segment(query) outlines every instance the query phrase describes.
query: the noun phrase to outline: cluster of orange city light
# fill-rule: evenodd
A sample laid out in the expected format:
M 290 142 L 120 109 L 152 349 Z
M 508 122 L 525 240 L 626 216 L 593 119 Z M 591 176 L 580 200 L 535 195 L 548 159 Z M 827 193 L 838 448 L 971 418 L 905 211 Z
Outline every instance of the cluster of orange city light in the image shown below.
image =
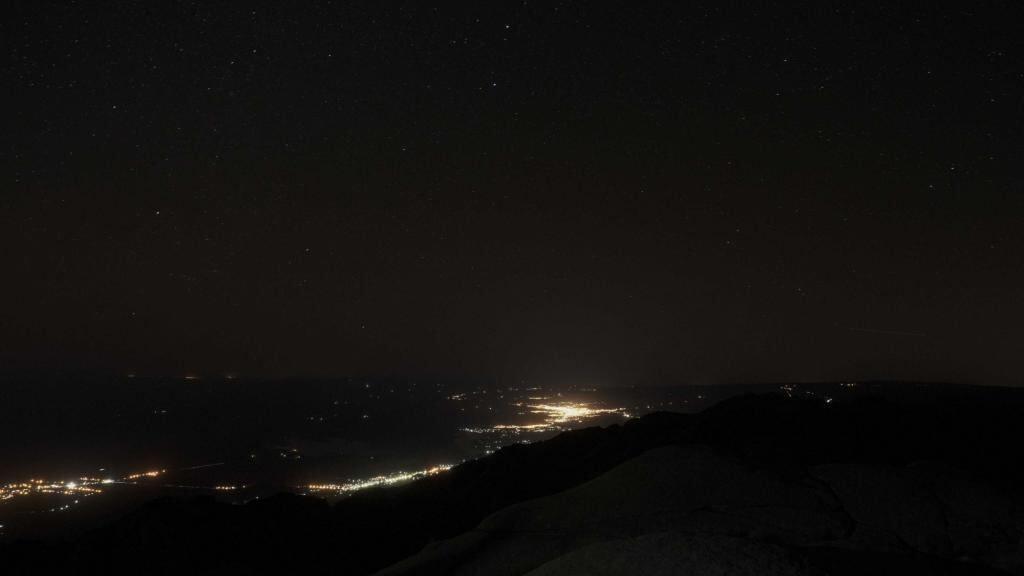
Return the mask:
M 104 492 L 102 486 L 122 482 L 129 482 L 146 478 L 154 478 L 166 472 L 166 470 L 154 470 L 127 475 L 120 480 L 109 478 L 81 477 L 76 480 L 68 481 L 53 481 L 34 478 L 24 482 L 9 483 L 5 485 L 0 485 L 0 502 L 8 501 L 19 497 L 37 494 L 68 496 L 90 496 Z M 59 509 L 67 509 L 66 505 Z
M 83 477 L 79 481 L 61 482 L 53 482 L 41 479 L 31 479 L 26 482 L 12 483 L 0 486 L 0 501 L 10 500 L 19 496 L 26 496 L 32 494 L 55 494 L 73 496 L 88 496 L 103 491 L 95 486 L 104 482 L 98 479 Z
M 125 477 L 125 480 L 131 481 L 146 478 L 153 478 L 161 475 L 162 474 L 166 473 L 166 470 L 152 470 L 154 471 L 149 471 L 131 474 Z
M 433 467 L 412 472 L 396 472 L 391 474 L 379 476 L 361 480 L 354 480 L 341 484 L 325 483 L 305 485 L 303 489 L 314 492 L 333 492 L 338 494 L 352 492 L 374 487 L 389 486 L 439 474 L 450 469 L 453 465 L 441 464 Z
M 540 403 L 525 405 L 521 403 L 512 404 L 527 409 L 530 414 L 539 415 L 543 421 L 527 424 L 500 424 L 487 428 L 463 428 L 464 432 L 479 434 L 498 432 L 507 432 L 515 434 L 522 432 L 543 432 L 560 431 L 601 415 L 614 414 L 620 414 L 628 419 L 631 415 L 622 408 L 596 408 L 584 403 L 560 402 L 558 403 Z M 547 397 L 530 397 L 529 400 L 542 401 L 547 400 Z
M 562 430 L 600 415 L 617 413 L 628 418 L 629 414 L 622 408 L 596 408 L 584 403 L 560 402 L 545 402 L 550 398 L 542 396 L 530 396 L 531 404 L 515 404 L 524 409 L 523 414 L 528 413 L 540 417 L 541 421 L 528 424 L 500 424 L 484 429 L 463 429 L 475 433 L 498 432 L 517 434 L 525 432 Z M 76 481 L 56 482 L 32 478 L 27 482 L 0 485 L 0 502 L 34 494 L 51 494 L 69 496 L 88 496 L 102 492 L 102 485 L 118 483 L 135 484 L 139 481 L 156 478 L 166 474 L 166 468 L 129 474 L 118 479 L 83 477 Z M 444 464 L 411 472 L 398 472 L 340 483 L 315 483 L 300 487 L 310 492 L 342 494 L 377 487 L 394 485 L 438 474 L 450 469 L 451 465 Z M 246 486 L 226 485 L 215 485 L 212 490 L 228 492 L 246 488 Z M 449 398 L 453 400 L 463 400 L 466 394 L 456 394 Z M 784 388 L 788 394 L 792 391 Z

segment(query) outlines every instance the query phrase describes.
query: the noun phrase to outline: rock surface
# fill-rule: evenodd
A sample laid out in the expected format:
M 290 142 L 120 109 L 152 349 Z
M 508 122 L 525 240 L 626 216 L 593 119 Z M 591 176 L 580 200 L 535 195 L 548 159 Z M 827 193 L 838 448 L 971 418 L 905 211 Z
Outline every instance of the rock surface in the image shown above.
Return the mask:
M 705 445 L 665 446 L 647 452 L 586 483 L 561 493 L 512 505 L 486 518 L 477 528 L 426 548 L 422 552 L 379 573 L 383 576 L 435 574 L 513 576 L 528 574 L 818 574 L 812 550 L 819 556 L 837 549 L 900 555 L 921 573 L 944 573 L 947 569 L 992 567 L 1020 574 L 1021 535 L 1012 502 L 948 469 L 924 466 L 886 467 L 855 465 L 821 465 L 804 474 L 787 474 L 753 466 Z M 934 572 L 929 563 L 945 561 L 951 565 Z

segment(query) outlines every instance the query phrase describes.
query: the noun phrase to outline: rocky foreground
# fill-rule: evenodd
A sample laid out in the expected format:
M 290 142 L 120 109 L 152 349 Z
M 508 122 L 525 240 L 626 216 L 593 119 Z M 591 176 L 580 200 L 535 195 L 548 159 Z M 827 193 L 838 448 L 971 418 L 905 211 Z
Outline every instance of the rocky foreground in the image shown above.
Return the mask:
M 725 452 L 699 444 L 655 448 L 580 486 L 558 494 L 517 504 L 489 516 L 474 529 L 429 547 L 418 554 L 380 573 L 388 575 L 436 574 L 543 575 L 594 574 L 758 574 L 765 575 L 859 573 L 867 569 L 897 569 L 902 573 L 1024 573 L 1024 548 L 1021 544 L 1022 518 L 1016 501 L 961 471 L 941 464 L 924 462 L 903 466 L 880 466 L 855 463 L 815 465 L 801 472 L 765 469 Z

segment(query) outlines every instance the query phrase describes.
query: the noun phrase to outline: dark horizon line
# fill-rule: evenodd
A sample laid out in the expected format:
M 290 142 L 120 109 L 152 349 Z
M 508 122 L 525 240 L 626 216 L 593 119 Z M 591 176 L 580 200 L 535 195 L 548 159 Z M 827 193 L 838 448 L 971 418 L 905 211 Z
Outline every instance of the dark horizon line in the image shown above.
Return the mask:
M 517 383 L 498 383 L 499 378 L 450 375 L 422 374 L 414 375 L 392 374 L 332 375 L 299 375 L 249 376 L 236 373 L 218 374 L 197 373 L 175 374 L 156 374 L 77 371 L 60 373 L 0 373 L 0 382 L 21 381 L 26 383 L 44 381 L 64 382 L 76 380 L 101 379 L 120 381 L 180 381 L 184 383 L 208 381 L 261 383 L 286 382 L 334 382 L 343 381 L 360 382 L 403 381 L 418 383 L 434 383 L 470 385 L 513 386 L 538 386 L 544 388 L 555 388 L 550 384 L 523 378 Z M 947 387 L 1020 388 L 1024 385 L 956 380 L 917 379 L 874 377 L 870 378 L 839 378 L 820 380 L 786 380 L 772 379 L 763 381 L 744 379 L 726 379 L 718 382 L 692 381 L 671 378 L 659 379 L 648 378 L 634 383 L 581 385 L 575 384 L 577 388 L 613 389 L 680 387 L 700 387 L 704 388 L 750 386 L 779 386 L 788 385 L 811 386 L 836 385 L 846 383 L 855 383 L 859 385 L 919 385 Z

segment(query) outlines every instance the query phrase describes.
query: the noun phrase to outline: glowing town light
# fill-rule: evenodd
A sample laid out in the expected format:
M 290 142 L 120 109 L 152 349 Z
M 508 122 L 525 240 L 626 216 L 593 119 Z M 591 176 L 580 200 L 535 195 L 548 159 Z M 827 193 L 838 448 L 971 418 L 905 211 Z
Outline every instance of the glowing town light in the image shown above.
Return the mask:
M 137 473 L 131 474 L 125 477 L 126 480 L 137 480 L 143 478 L 154 478 L 162 474 L 167 473 L 165 469 L 161 470 L 155 470 Z
M 359 480 L 355 480 L 341 484 L 310 484 L 302 488 L 316 492 L 324 492 L 347 493 L 375 487 L 391 486 L 430 476 L 439 474 L 453 467 L 449 464 L 443 464 L 413 472 L 407 472 L 401 471 L 385 475 Z
M 540 423 L 526 424 L 501 424 L 488 428 L 464 428 L 462 431 L 477 434 L 500 432 L 516 434 L 522 432 L 543 432 L 564 430 L 567 423 L 576 423 L 605 414 L 619 414 L 629 417 L 624 408 L 593 408 L 586 404 L 565 402 L 554 404 L 531 404 L 526 406 L 532 414 L 542 415 L 544 421 Z

